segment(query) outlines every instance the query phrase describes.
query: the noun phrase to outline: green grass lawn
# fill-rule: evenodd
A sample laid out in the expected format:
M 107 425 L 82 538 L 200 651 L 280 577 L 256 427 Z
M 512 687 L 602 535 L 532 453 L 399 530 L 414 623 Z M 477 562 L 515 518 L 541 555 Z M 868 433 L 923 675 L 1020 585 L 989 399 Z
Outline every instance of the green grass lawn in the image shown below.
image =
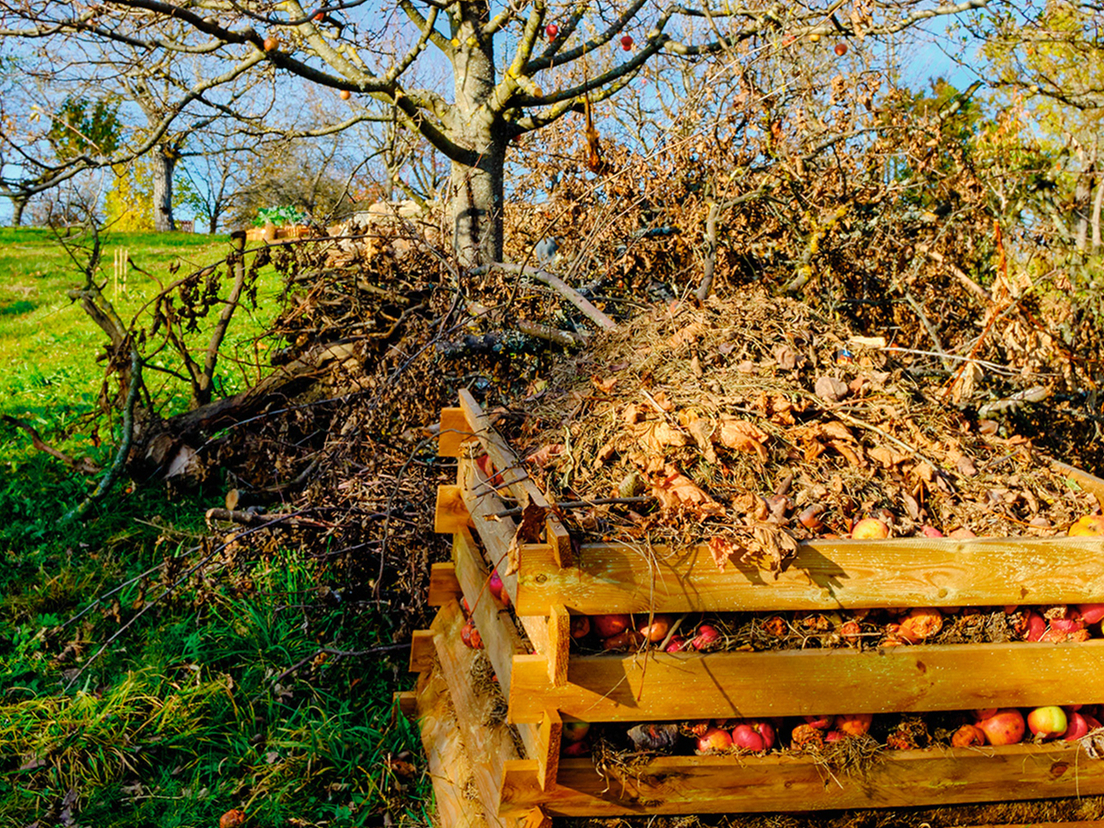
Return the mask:
M 84 275 L 51 230 L 40 228 L 4 228 L 0 230 L 0 412 L 29 421 L 43 432 L 66 443 L 74 452 L 89 451 L 92 436 L 80 433 L 79 420 L 93 410 L 105 375 L 101 357 L 107 338 L 67 292 L 83 285 Z M 129 267 L 116 275 L 114 261 L 117 251 L 127 255 L 141 268 L 165 284 L 224 258 L 230 250 L 228 237 L 191 234 L 105 233 L 97 282 L 128 324 L 160 289 L 155 279 Z M 280 284 L 270 268 L 258 293 L 259 309 L 241 307 L 230 330 L 219 385 L 231 393 L 257 380 L 256 355 L 252 345 L 275 313 Z M 176 410 L 188 404 L 187 386 L 169 375 L 148 371 L 146 379 L 154 395 Z M 179 362 L 170 351 L 162 351 L 153 361 L 179 372 Z M 26 455 L 10 446 L 0 447 L 0 461 Z M 137 317 L 139 327 L 150 325 L 148 311 Z M 21 438 L 2 431 L 9 440 Z
M 386 657 L 311 660 L 321 647 L 336 641 L 353 650 L 389 644 L 388 625 L 373 615 L 329 606 L 314 595 L 333 578 L 322 561 L 275 546 L 260 560 L 236 561 L 219 554 L 163 599 L 164 586 L 207 554 L 203 513 L 218 500 L 201 492 L 170 497 L 160 484 L 117 485 L 83 523 L 61 527 L 57 521 L 97 483 L 32 447 L 26 432 L 0 420 L 0 826 L 42 824 L 210 827 L 230 808 L 243 808 L 251 826 L 377 826 L 386 811 L 397 825 L 425 825 L 424 779 L 397 778 L 388 759 L 417 749 L 416 731 L 390 704 L 398 668 Z M 48 230 L 0 228 L 0 412 L 31 422 L 51 445 L 106 465 L 115 447 L 118 416 L 97 414 L 106 337 L 66 293 L 83 282 L 78 269 Z M 126 321 L 158 290 L 154 279 L 132 271 L 116 292 L 112 262 L 118 248 L 164 283 L 222 259 L 230 249 L 227 238 L 177 234 L 117 234 L 106 236 L 98 281 Z M 257 309 L 237 316 L 226 346 L 219 388 L 231 393 L 255 381 L 264 352 L 258 339 L 277 310 L 280 279 L 269 267 L 260 276 Z M 187 404 L 187 385 L 147 370 L 147 383 L 169 414 Z M 164 350 L 157 356 L 167 368 L 178 368 Z M 202 329 L 192 341 L 206 342 Z

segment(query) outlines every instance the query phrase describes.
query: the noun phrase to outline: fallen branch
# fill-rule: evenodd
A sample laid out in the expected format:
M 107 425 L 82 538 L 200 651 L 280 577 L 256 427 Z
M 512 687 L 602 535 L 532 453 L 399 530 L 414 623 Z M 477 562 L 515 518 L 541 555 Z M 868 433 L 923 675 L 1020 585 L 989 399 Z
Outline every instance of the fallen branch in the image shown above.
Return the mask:
M 520 273 L 531 276 L 546 285 L 552 288 L 573 304 L 589 319 L 603 329 L 610 330 L 617 328 L 616 323 L 579 293 L 560 279 L 552 274 L 538 268 L 508 263 L 497 263 L 481 267 L 473 271 L 471 275 L 481 275 L 493 268 L 514 273 Z
M 31 438 L 34 448 L 58 459 L 71 469 L 79 473 L 88 474 L 95 474 L 102 470 L 88 457 L 78 460 L 67 454 L 45 443 L 37 431 L 30 423 L 8 415 L 2 415 L 3 420 L 27 432 Z

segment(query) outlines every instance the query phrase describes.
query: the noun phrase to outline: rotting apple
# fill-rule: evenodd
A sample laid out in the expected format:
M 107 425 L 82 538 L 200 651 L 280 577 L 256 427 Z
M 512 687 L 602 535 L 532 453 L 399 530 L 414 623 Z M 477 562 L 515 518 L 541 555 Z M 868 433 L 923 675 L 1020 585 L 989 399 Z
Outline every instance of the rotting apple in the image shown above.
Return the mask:
M 846 735 L 857 736 L 864 735 L 869 732 L 874 715 L 862 713 L 863 714 L 842 714 L 835 717 L 832 729 L 836 730 Z
M 468 647 L 472 649 L 483 649 L 483 644 L 480 633 L 476 627 L 473 619 L 469 618 L 461 628 L 460 635 L 462 642 Z
M 943 616 L 939 610 L 932 608 L 913 608 L 901 622 L 896 634 L 901 639 L 910 643 L 917 643 L 935 636 L 943 629 Z
M 803 715 L 804 722 L 810 726 L 819 730 L 826 730 L 830 728 L 835 717 L 831 715 Z
M 670 653 L 675 653 L 685 651 L 693 651 L 695 647 L 682 636 L 674 635 L 668 642 L 665 652 Z
M 1024 640 L 1031 642 L 1037 642 L 1042 639 L 1047 630 L 1047 621 L 1042 615 L 1034 611 L 1029 611 L 1024 614 L 1023 629 L 1022 633 Z
M 967 747 L 984 745 L 987 741 L 985 733 L 980 727 L 972 724 L 964 724 L 951 736 L 951 743 L 953 747 Z
M 1014 744 L 1019 743 L 1023 738 L 1026 726 L 1023 715 L 1016 708 L 1000 708 L 992 715 L 977 722 L 977 726 L 984 732 L 989 743 L 996 746 Z
M 585 740 L 571 742 L 565 742 L 561 741 L 561 751 L 564 756 L 573 757 L 580 757 L 589 755 L 590 749 L 589 743 Z
M 928 538 L 941 538 L 945 537 L 943 532 L 936 528 L 925 523 L 921 528 L 921 535 Z
M 1036 707 L 1028 713 L 1027 720 L 1027 725 L 1033 735 L 1045 740 L 1058 737 L 1065 733 L 1069 725 L 1065 711 L 1061 707 L 1054 705 Z
M 570 633 L 571 637 L 577 640 L 582 638 L 589 634 L 591 629 L 591 624 L 588 616 L 571 616 Z

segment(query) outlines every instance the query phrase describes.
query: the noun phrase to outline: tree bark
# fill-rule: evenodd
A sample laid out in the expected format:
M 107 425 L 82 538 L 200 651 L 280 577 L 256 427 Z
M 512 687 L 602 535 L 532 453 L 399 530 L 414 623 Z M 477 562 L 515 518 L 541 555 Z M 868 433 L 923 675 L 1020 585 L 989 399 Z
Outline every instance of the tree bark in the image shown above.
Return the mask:
M 452 60 L 455 83 L 454 130 L 457 143 L 471 150 L 470 159 L 452 160 L 450 182 L 450 216 L 453 224 L 454 250 L 460 265 L 469 268 L 501 260 L 503 235 L 504 175 L 506 136 L 498 115 L 488 103 L 497 79 L 492 42 L 482 31 L 489 16 L 487 0 L 462 0 L 451 7 L 453 42 L 460 44 Z
M 10 196 L 13 214 L 12 217 L 12 227 L 21 227 L 23 222 L 23 214 L 28 201 L 28 197 L 21 195 L 19 196 Z
M 170 232 L 176 229 L 173 213 L 173 199 L 172 176 L 179 157 L 179 151 L 177 147 L 169 143 L 159 145 L 157 152 L 152 155 L 153 188 L 154 230 L 160 232 Z

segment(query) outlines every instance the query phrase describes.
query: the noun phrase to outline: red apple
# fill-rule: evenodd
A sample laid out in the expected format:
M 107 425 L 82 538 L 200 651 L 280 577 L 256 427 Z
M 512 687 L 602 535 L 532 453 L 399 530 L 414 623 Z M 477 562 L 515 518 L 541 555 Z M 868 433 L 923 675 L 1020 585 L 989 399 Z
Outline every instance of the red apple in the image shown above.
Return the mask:
M 732 743 L 736 747 L 757 752 L 762 751 L 766 749 L 764 741 L 761 735 L 754 730 L 750 724 L 746 723 L 740 723 L 732 731 L 731 735 Z
M 620 41 L 623 51 L 631 51 L 633 44 L 633 39 L 631 35 L 625 34 Z
M 1088 625 L 1100 622 L 1104 617 L 1104 603 L 1091 603 L 1089 604 L 1082 604 L 1078 606 L 1078 610 L 1084 623 Z
M 503 583 L 499 574 L 496 570 L 491 573 L 488 582 L 488 589 L 495 599 L 500 602 L 504 601 Z M 508 594 L 504 597 L 508 602 Z
M 703 753 L 711 751 L 722 751 L 730 749 L 733 743 L 732 738 L 728 731 L 718 727 L 710 727 L 705 732 L 697 741 L 696 747 L 697 753 Z
M 589 634 L 591 627 L 589 616 L 571 616 L 570 636 L 574 639 L 580 639 Z
M 561 742 L 561 751 L 563 755 L 570 757 L 578 757 L 587 756 L 590 751 L 589 743 L 583 740 L 572 742 Z
M 693 651 L 695 648 L 683 636 L 675 635 L 671 637 L 666 648 L 666 652 L 671 653 L 675 653 L 685 651 Z
M 1002 708 L 990 717 L 981 720 L 976 724 L 985 734 L 989 744 L 998 746 L 1018 743 L 1022 740 L 1025 732 L 1025 723 L 1022 714 L 1014 708 Z
M 921 527 L 921 535 L 930 538 L 941 538 L 945 536 L 940 530 L 927 524 L 926 524 Z
M 834 51 L 836 55 L 841 57 L 845 55 L 848 51 L 848 47 L 846 43 L 841 42 L 834 47 Z
M 1077 741 L 1088 733 L 1091 729 L 1087 718 L 1079 712 L 1073 712 L 1068 715 L 1068 725 L 1065 731 L 1061 734 L 1061 738 L 1066 741 Z
M 692 649 L 700 650 L 720 641 L 720 634 L 714 626 L 703 624 L 699 626 L 697 635 L 691 640 Z
M 610 614 L 606 615 L 599 615 L 591 617 L 591 622 L 593 627 L 601 638 L 606 638 L 620 633 L 627 629 L 631 623 L 631 617 L 627 614 Z
M 558 25 L 554 23 L 551 23 L 546 26 L 546 34 L 549 41 L 553 41 L 557 37 L 559 30 Z
M 1041 640 L 1047 629 L 1047 623 L 1045 618 L 1037 612 L 1029 611 L 1025 615 L 1025 629 L 1023 635 L 1026 641 L 1036 642 Z
M 1033 734 L 1044 739 L 1050 739 L 1058 737 L 1065 733 L 1069 725 L 1066 713 L 1058 706 L 1051 705 L 1036 708 L 1029 712 L 1027 719 L 1027 726 Z

